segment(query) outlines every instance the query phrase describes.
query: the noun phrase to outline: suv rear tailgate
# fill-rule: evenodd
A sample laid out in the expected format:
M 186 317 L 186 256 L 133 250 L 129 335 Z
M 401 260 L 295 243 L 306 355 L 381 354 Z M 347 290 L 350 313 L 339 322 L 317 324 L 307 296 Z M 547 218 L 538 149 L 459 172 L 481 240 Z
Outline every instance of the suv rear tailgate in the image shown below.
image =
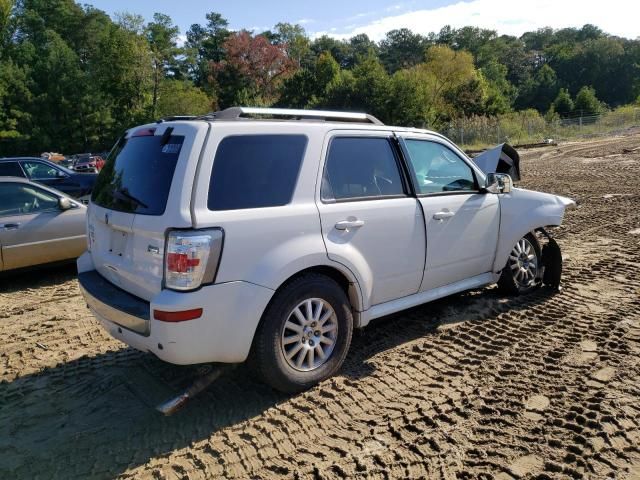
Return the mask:
M 96 270 L 111 283 L 149 302 L 162 289 L 165 240 L 167 230 L 174 228 L 189 228 L 193 225 L 190 213 L 191 192 L 199 158 L 210 124 L 206 122 L 170 122 L 139 127 L 131 130 L 111 151 L 96 183 L 87 218 L 90 250 Z

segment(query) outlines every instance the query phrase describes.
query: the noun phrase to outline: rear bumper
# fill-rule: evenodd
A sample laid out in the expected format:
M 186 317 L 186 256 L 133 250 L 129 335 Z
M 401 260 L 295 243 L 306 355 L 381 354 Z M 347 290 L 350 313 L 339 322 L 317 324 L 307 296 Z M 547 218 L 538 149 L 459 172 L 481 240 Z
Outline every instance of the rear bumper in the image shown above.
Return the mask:
M 79 286 L 89 308 L 97 315 L 127 329 L 147 337 L 150 333 L 150 303 L 136 297 L 120 289 L 109 282 L 94 270 L 78 274 Z
M 92 269 L 86 270 L 91 265 L 90 254 L 86 253 L 78 260 L 79 282 L 89 308 L 107 331 L 115 338 L 137 349 L 152 353 L 166 362 L 184 365 L 210 362 L 237 363 L 246 361 L 259 320 L 274 292 L 269 289 L 246 282 L 239 281 L 207 286 L 193 292 L 178 292 L 163 290 L 147 303 L 112 285 Z M 172 311 L 181 311 L 202 308 L 204 314 L 198 319 L 176 323 L 161 322 L 153 318 L 153 310 Z M 107 282 L 104 286 L 107 293 L 96 292 L 96 285 L 101 282 Z

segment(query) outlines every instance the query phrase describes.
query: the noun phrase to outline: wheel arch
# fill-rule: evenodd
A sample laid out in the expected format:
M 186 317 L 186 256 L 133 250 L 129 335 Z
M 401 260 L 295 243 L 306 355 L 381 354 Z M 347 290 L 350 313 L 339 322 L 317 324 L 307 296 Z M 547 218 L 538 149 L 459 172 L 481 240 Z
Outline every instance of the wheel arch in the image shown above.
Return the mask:
M 319 264 L 302 269 L 291 275 L 280 283 L 275 290 L 271 299 L 261 315 L 260 323 L 262 322 L 264 315 L 279 292 L 285 288 L 294 280 L 302 276 L 313 273 L 323 275 L 330 278 L 336 282 L 346 294 L 351 306 L 354 322 L 354 327 L 360 327 L 360 315 L 363 303 L 361 289 L 355 276 L 345 268 L 339 268 L 342 266 L 338 266 L 323 264 Z

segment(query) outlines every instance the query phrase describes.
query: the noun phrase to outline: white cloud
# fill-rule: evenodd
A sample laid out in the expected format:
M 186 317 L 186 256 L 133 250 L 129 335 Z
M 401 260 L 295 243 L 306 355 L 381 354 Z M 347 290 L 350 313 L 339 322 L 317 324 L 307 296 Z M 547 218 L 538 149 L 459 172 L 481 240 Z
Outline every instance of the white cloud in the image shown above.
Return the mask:
M 365 33 L 374 40 L 381 40 L 389 30 L 407 28 L 417 33 L 426 34 L 430 32 L 438 32 L 445 24 L 457 28 L 468 25 L 497 30 L 499 34 L 506 34 L 518 36 L 525 32 L 548 26 L 555 28 L 578 27 L 588 23 L 593 24 L 608 33 L 629 38 L 640 38 L 640 3 L 636 0 L 608 0 L 604 1 L 586 0 L 471 0 L 433 9 L 421 9 L 397 15 L 386 16 L 354 28 L 334 29 L 313 34 L 315 38 L 325 34 L 338 38 L 348 38 L 361 33 Z
M 300 19 L 295 21 L 294 24 L 304 25 L 308 24 L 316 22 L 314 21 L 316 20 L 309 18 L 302 18 Z

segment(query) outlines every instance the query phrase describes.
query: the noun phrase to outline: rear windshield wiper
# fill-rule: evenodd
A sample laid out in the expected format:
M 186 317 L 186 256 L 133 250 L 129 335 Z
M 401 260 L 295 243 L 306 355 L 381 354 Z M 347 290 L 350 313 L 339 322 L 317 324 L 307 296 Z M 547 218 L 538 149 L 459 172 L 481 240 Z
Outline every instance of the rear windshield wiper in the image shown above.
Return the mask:
M 116 198 L 120 200 L 128 200 L 146 209 L 150 208 L 146 204 L 129 193 L 126 188 L 121 188 L 114 191 L 113 193 Z

